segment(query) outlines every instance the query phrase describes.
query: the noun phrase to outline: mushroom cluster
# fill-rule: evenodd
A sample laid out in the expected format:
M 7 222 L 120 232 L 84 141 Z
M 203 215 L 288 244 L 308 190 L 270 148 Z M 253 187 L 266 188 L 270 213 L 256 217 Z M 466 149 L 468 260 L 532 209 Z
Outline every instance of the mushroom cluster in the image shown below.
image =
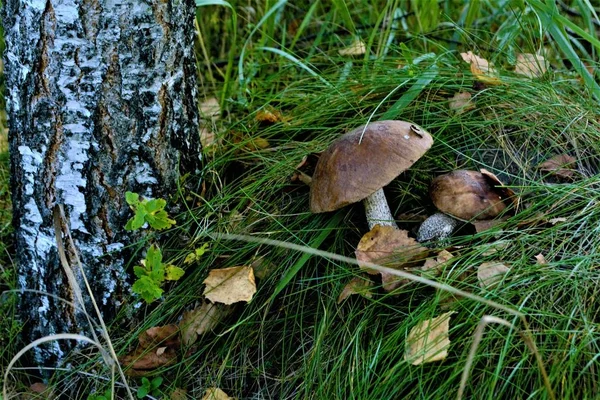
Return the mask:
M 338 139 L 321 155 L 312 178 L 310 194 L 310 208 L 312 212 L 317 213 L 332 211 L 362 200 L 364 204 L 367 220 L 370 230 L 377 224 L 397 227 L 382 188 L 415 163 L 433 145 L 433 139 L 429 133 L 415 124 L 403 121 L 388 120 L 370 123 L 345 134 Z

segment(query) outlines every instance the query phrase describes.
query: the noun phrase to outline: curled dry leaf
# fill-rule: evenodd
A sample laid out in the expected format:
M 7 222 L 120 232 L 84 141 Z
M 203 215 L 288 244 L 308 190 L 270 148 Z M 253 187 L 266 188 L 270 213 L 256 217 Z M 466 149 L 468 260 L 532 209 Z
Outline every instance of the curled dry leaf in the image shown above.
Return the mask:
M 179 324 L 179 327 L 181 331 L 181 341 L 184 346 L 188 346 L 196 342 L 199 336 L 204 334 L 210 331 L 222 321 L 227 315 L 231 313 L 232 308 L 224 305 L 205 302 L 203 302 L 202 306 L 191 311 L 184 312 L 183 317 Z
M 471 100 L 471 94 L 467 92 L 461 92 L 455 94 L 449 101 L 449 108 L 457 114 L 460 114 L 464 112 L 475 108 L 475 106 Z
M 535 256 L 536 262 L 539 265 L 547 265 L 548 263 L 545 257 L 542 253 L 540 253 Z
M 498 85 L 502 83 L 498 77 L 495 69 L 487 60 L 476 55 L 470 51 L 466 53 L 461 53 L 461 56 L 465 62 L 469 63 L 471 72 L 476 79 L 481 82 L 490 85 Z
M 276 110 L 262 109 L 256 113 L 255 120 L 260 123 L 270 124 L 274 124 L 283 121 L 282 113 Z
M 456 312 L 451 311 L 440 315 L 438 317 L 420 322 L 414 327 L 410 331 L 406 340 L 405 349 L 404 360 L 414 365 L 444 360 L 448 354 L 448 349 L 450 342 L 448 334 L 449 330 L 450 316 Z
M 149 328 L 149 329 L 140 334 L 138 338 L 140 347 L 145 349 L 158 346 L 158 345 L 170 347 L 178 347 L 180 344 L 179 329 L 177 325 L 172 324 L 163 326 Z
M 227 268 L 210 270 L 207 278 L 203 282 L 206 286 L 204 292 L 204 296 L 212 302 L 215 303 L 231 304 L 242 301 L 249 302 L 257 291 L 254 276 L 253 269 L 248 266 L 238 266 Z
M 477 277 L 479 281 L 480 286 L 484 288 L 489 288 L 499 283 L 510 269 L 505 265 L 499 262 L 483 262 L 479 267 L 477 273 Z
M 538 168 L 542 171 L 548 172 L 560 178 L 567 180 L 573 179 L 575 175 L 575 171 L 576 159 L 570 155 L 564 154 L 560 154 L 562 155 L 557 155 L 540 164 Z
M 225 392 L 218 388 L 214 387 L 206 390 L 204 395 L 201 400 L 233 400 L 234 398 L 228 396 Z
M 365 54 L 366 50 L 366 46 L 364 42 L 359 39 L 355 39 L 352 44 L 347 47 L 343 49 L 339 50 L 339 55 L 344 56 L 356 56 Z
M 344 287 L 337 300 L 338 305 L 345 300 L 345 299 L 354 294 L 359 294 L 367 298 L 372 298 L 371 290 L 374 286 L 373 282 L 362 277 L 353 277 Z
M 527 53 L 519 53 L 517 57 L 515 69 L 515 73 L 526 76 L 530 78 L 534 78 L 542 76 L 547 70 L 547 63 L 544 57 L 540 55 L 533 54 Z
M 427 258 L 423 267 L 421 267 L 421 270 L 430 273 L 437 276 L 441 271 L 441 266 L 455 256 L 447 250 L 443 250 L 438 253 L 435 259 L 433 258 Z

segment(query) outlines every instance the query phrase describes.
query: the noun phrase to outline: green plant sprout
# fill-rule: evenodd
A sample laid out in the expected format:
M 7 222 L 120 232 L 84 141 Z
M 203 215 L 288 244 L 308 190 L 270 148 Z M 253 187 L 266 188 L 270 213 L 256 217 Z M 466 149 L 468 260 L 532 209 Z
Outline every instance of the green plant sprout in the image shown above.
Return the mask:
M 160 393 L 158 389 L 163 381 L 163 377 L 156 377 L 151 380 L 151 382 L 148 378 L 144 377 L 142 379 L 142 386 L 138 387 L 137 394 L 138 399 L 142 399 L 150 394 L 154 397 L 159 397 Z
M 184 264 L 191 264 L 197 261 L 203 256 L 206 251 L 208 247 L 208 243 L 204 243 L 201 247 L 197 248 L 192 252 L 189 253 L 186 257 L 184 261 Z
M 167 213 L 164 209 L 166 205 L 166 200 L 160 198 L 158 199 L 148 199 L 140 200 L 139 194 L 131 192 L 126 192 L 126 200 L 135 214 L 133 218 L 129 219 L 125 227 L 126 230 L 136 230 L 142 227 L 147 222 L 153 229 L 160 230 L 173 226 L 177 221 L 170 219 Z
M 162 254 L 159 248 L 154 244 L 148 249 L 146 257 L 141 263 L 143 265 L 134 267 L 134 273 L 138 279 L 135 282 L 132 287 L 133 292 L 139 294 L 148 304 L 161 297 L 163 292 L 162 285 L 165 281 L 175 281 L 180 279 L 184 274 L 184 270 L 176 266 L 163 263 L 162 258 Z
M 92 394 L 88 395 L 87 400 L 112 400 L 113 398 L 111 389 L 107 389 L 103 394 Z

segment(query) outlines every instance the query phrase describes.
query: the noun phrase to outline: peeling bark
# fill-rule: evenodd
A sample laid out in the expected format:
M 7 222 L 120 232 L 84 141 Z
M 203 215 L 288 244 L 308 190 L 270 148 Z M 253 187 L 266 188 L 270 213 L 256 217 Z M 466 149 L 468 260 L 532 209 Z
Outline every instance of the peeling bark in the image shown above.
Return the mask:
M 3 7 L 6 44 L 5 60 L 8 97 L 11 178 L 20 288 L 46 292 L 73 301 L 57 252 L 52 221 L 52 210 L 56 204 L 64 204 L 68 224 L 96 299 L 106 319 L 115 315 L 129 295 L 125 265 L 128 255 L 124 248 L 136 238 L 122 228 L 130 215 L 124 193 L 129 190 L 151 197 L 163 197 L 173 192 L 180 172 L 196 171 L 200 166 L 195 66 L 193 52 L 193 22 L 195 6 L 192 0 L 7 0 Z M 68 332 L 90 332 L 80 312 L 49 296 L 25 292 L 22 296 L 20 312 L 26 324 L 26 340 L 30 341 L 45 335 Z M 65 342 L 57 342 L 48 350 L 36 350 L 36 363 L 48 364 L 62 358 L 71 347 Z M 80 274 L 73 262 L 73 249 L 66 248 L 78 282 L 84 287 Z

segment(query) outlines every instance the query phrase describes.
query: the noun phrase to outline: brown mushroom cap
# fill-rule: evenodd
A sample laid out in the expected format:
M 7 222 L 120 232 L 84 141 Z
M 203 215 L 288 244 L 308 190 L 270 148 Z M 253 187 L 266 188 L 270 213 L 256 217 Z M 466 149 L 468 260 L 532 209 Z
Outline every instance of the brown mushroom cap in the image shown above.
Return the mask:
M 502 192 L 494 187 L 496 182 L 480 172 L 464 170 L 457 170 L 450 173 L 436 177 L 432 182 L 430 188 L 430 195 L 435 206 L 441 211 L 445 213 L 464 220 L 477 219 L 487 219 L 495 217 L 506 208 Z
M 313 175 L 310 196 L 310 210 L 315 213 L 333 211 L 346 205 L 360 201 L 388 184 L 420 158 L 433 145 L 433 139 L 430 134 L 418 126 L 407 122 L 390 120 L 370 123 L 363 134 L 364 125 L 343 135 L 331 145 L 320 157 Z

